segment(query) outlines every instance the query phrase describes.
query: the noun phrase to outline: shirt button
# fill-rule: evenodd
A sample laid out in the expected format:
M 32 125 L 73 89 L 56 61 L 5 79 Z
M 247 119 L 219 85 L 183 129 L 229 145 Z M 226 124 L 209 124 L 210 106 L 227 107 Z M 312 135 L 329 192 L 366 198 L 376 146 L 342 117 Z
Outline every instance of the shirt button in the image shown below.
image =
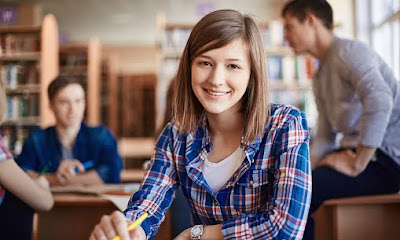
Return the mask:
M 250 185 L 253 185 L 254 183 L 253 179 L 252 181 L 251 179 L 249 182 Z

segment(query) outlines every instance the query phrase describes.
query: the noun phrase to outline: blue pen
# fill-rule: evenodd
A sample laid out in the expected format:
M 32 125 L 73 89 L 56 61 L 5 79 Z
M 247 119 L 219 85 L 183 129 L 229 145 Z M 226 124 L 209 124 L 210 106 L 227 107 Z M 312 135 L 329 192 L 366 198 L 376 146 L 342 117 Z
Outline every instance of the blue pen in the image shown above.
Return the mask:
M 89 160 L 89 161 L 82 163 L 83 166 L 86 171 L 88 169 L 94 167 L 94 162 L 93 160 Z M 75 166 L 74 172 L 75 174 L 79 172 L 79 169 L 76 167 Z

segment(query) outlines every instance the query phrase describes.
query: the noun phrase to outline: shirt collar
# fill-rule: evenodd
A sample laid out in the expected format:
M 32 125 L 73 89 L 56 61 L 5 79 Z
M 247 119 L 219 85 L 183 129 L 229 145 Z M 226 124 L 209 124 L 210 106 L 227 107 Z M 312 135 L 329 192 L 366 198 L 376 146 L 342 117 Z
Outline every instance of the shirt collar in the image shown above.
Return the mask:
M 198 152 L 200 152 L 204 149 L 208 152 L 210 152 L 212 148 L 212 143 L 210 135 L 208 122 L 206 113 L 204 112 L 203 112 L 199 120 L 199 122 L 197 130 L 195 134 L 192 149 L 198 149 Z M 242 135 L 241 144 L 241 148 L 245 151 L 247 156 L 253 156 L 255 152 L 259 150 L 261 144 L 262 138 L 262 136 L 259 136 L 253 141 L 245 143 Z M 250 163 L 251 163 L 251 159 L 247 158 Z

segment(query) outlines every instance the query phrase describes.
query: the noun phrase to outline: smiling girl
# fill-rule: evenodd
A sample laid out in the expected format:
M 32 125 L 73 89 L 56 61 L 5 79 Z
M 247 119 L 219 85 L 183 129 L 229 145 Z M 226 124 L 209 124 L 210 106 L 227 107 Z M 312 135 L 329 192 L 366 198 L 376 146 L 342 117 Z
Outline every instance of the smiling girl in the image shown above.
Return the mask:
M 122 239 L 148 239 L 155 235 L 173 199 L 176 189 L 180 187 L 190 207 L 194 226 L 183 231 L 176 239 L 301 239 L 303 234 L 308 212 L 311 193 L 311 183 L 309 153 L 309 132 L 304 114 L 292 107 L 268 103 L 265 54 L 261 35 L 253 19 L 234 10 L 218 10 L 207 15 L 196 24 L 185 47 L 177 73 L 173 106 L 174 119 L 165 127 L 156 144 L 150 167 L 138 192 L 133 195 L 124 214 L 117 212 L 103 217 L 92 233 L 90 239 L 104 239 L 120 235 Z M 139 227 L 129 232 L 127 225 L 146 212 L 151 214 Z

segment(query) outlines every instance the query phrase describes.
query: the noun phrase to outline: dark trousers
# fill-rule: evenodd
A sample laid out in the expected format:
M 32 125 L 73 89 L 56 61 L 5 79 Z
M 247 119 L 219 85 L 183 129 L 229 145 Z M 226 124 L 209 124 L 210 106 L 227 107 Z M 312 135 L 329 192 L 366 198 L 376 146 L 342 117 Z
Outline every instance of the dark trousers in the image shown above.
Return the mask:
M 32 208 L 31 208 L 15 196 L 9 192 L 6 192 L 5 198 L 0 206 L 0 239 L 15 240 L 30 240 L 32 236 L 33 216 L 34 212 Z
M 334 170 L 328 167 L 319 167 L 312 171 L 312 196 L 309 216 L 304 235 L 303 240 L 310 240 L 314 239 L 314 222 L 311 216 L 325 200 L 348 197 L 394 193 L 399 192 L 400 188 L 400 167 L 388 156 L 378 149 L 376 155 L 377 160 L 370 162 L 365 170 L 358 177 L 349 177 Z
M 171 234 L 174 239 L 177 236 L 183 231 L 188 228 L 192 226 L 191 221 L 191 216 L 190 209 L 186 201 L 180 186 L 176 193 L 175 199 L 174 200 L 170 208 L 171 224 Z

